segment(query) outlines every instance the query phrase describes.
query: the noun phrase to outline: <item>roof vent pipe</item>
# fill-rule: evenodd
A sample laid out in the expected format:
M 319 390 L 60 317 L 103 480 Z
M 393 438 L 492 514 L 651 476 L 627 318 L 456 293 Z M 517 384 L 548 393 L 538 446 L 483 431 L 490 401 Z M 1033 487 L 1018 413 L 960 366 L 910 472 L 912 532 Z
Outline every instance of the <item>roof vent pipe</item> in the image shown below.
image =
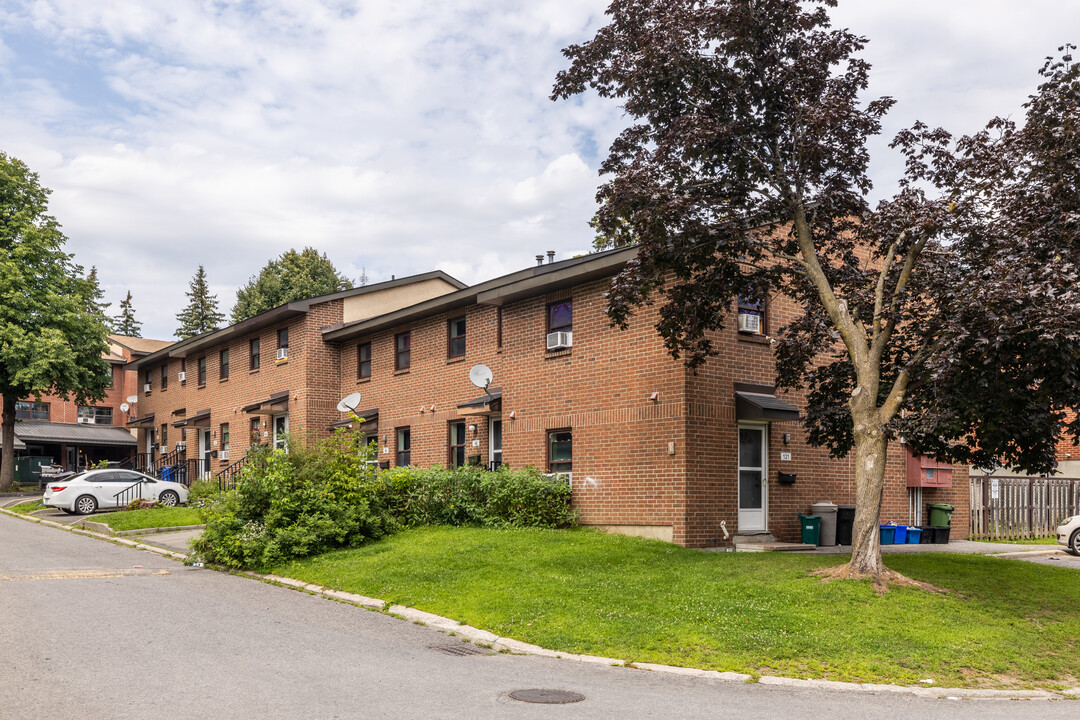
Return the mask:
M 549 264 L 554 262 L 555 255 L 555 251 L 553 250 L 548 250 L 547 253 L 548 262 Z
M 543 260 L 544 256 L 541 254 L 539 254 L 534 257 L 536 257 L 537 265 L 539 266 L 543 265 Z

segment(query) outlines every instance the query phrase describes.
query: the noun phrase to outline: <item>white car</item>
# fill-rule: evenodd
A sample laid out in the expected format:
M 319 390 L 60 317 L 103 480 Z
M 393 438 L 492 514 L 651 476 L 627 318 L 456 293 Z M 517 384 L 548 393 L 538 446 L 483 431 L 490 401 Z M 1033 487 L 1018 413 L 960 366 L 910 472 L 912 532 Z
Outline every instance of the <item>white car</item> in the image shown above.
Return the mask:
M 1080 515 L 1065 518 L 1057 529 L 1057 539 L 1058 543 L 1065 546 L 1066 551 L 1074 555 L 1080 555 Z
M 88 514 L 100 509 L 123 507 L 135 499 L 152 499 L 167 507 L 173 507 L 188 501 L 188 490 L 182 484 L 159 480 L 141 473 L 129 470 L 102 469 L 86 471 L 47 485 L 42 502 L 46 506 L 60 509 L 70 514 Z

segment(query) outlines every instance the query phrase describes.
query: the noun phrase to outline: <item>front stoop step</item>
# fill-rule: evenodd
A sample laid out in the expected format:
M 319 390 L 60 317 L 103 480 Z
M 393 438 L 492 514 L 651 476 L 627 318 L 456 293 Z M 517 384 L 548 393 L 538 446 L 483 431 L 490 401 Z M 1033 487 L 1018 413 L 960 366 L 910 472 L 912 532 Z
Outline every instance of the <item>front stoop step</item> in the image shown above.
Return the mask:
M 811 544 L 779 542 L 769 532 L 750 535 L 735 535 L 734 542 L 736 552 L 764 552 L 775 551 L 786 552 L 815 550 L 816 546 Z

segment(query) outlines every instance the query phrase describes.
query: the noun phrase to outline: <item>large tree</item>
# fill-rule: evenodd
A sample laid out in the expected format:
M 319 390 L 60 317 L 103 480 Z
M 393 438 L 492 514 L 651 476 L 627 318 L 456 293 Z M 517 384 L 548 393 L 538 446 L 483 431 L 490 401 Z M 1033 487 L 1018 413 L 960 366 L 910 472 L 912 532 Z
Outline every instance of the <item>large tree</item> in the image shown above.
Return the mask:
M 24 163 L 0 151 L 0 387 L 3 429 L 0 447 L 0 491 L 10 487 L 14 479 L 14 441 L 16 401 L 49 393 L 84 405 L 104 398 L 110 370 L 102 356 L 108 350 L 106 320 L 95 297 L 96 283 L 82 276 L 82 270 L 63 249 L 66 240 L 55 218 L 47 214 L 49 190 L 39 184 L 38 177 Z
M 141 322 L 135 318 L 131 291 L 129 290 L 126 295 L 125 299 L 120 302 L 119 306 L 120 312 L 113 320 L 112 327 L 114 333 L 130 337 L 141 337 Z
M 905 582 L 882 565 L 878 533 L 888 443 L 902 436 L 915 453 L 980 465 L 995 462 L 1037 472 L 1050 471 L 1058 437 L 1080 430 L 1080 421 L 1066 426 L 1066 409 L 1080 404 L 1080 323 L 1078 203 L 1078 73 L 1068 54 L 1043 68 L 1044 83 L 1028 105 L 1024 128 L 994 119 L 983 133 L 954 141 L 948 133 L 918 124 L 892 143 L 907 159 L 895 196 L 870 208 L 867 139 L 878 132 L 892 99 L 863 100 L 870 66 L 857 56 L 867 40 L 830 26 L 827 10 L 836 0 L 614 0 L 607 11 L 611 21 L 590 41 L 564 50 L 572 65 L 557 77 L 553 98 L 566 98 L 592 88 L 602 97 L 619 99 L 633 124 L 619 135 L 602 167 L 597 226 L 611 244 L 638 242 L 639 254 L 613 282 L 608 314 L 623 327 L 640 304 L 661 300 L 659 331 L 671 353 L 695 368 L 714 353 L 714 340 L 739 298 L 783 294 L 796 302 L 802 314 L 774 334 L 778 387 L 807 391 L 807 439 L 841 457 L 854 453 L 857 507 L 851 561 L 833 574 Z
M 301 253 L 291 249 L 266 264 L 257 276 L 253 276 L 237 293 L 236 303 L 232 311 L 232 322 L 236 323 L 278 306 L 294 301 L 332 293 L 354 287 L 352 282 L 338 271 L 326 255 L 306 246 Z
M 204 266 L 200 265 L 189 284 L 189 290 L 185 293 L 189 300 L 188 305 L 176 316 L 181 325 L 176 331 L 176 337 L 182 340 L 197 335 L 219 329 L 221 323 L 224 319 L 224 315 L 218 311 L 218 303 L 216 295 L 210 293 Z

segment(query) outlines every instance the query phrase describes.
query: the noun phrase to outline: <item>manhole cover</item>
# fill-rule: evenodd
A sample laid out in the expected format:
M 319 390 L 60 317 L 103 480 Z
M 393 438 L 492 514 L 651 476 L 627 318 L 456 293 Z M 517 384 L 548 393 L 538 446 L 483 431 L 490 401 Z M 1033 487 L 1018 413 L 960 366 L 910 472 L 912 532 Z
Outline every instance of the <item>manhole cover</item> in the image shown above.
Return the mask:
M 442 646 L 434 646 L 429 649 L 439 652 L 450 655 L 463 657 L 468 656 L 474 656 L 491 654 L 490 652 L 470 644 L 464 643 L 459 643 L 454 645 Z
M 508 695 L 515 700 L 532 703 L 551 704 L 565 704 L 579 702 L 584 700 L 585 696 L 576 692 L 560 690 L 536 689 L 515 690 Z

